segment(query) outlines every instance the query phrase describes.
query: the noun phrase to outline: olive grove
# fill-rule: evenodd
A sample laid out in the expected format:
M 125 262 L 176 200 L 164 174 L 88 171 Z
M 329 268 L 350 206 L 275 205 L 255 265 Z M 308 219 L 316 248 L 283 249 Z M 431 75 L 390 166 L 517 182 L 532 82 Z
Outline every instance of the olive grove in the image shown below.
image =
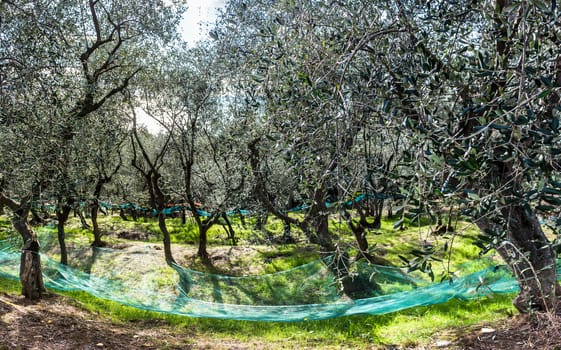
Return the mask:
M 559 86 L 561 82 L 560 58 L 558 50 L 559 22 L 555 2 L 498 0 L 481 2 L 465 1 L 419 2 L 399 0 L 395 1 L 334 1 L 330 2 L 286 1 L 232 1 L 213 36 L 239 66 L 244 77 L 236 80 L 257 107 L 245 117 L 255 119 L 253 142 L 249 143 L 256 193 L 265 205 L 274 210 L 263 174 L 261 147 L 280 150 L 267 156 L 282 156 L 312 203 L 304 222 L 286 219 L 310 231 L 324 251 L 332 252 L 338 248 L 326 230 L 324 205 L 330 188 L 340 195 L 363 188 L 365 179 L 389 178 L 403 197 L 403 204 L 409 217 L 432 216 L 443 208 L 454 208 L 470 218 L 481 230 L 480 246 L 485 250 L 496 249 L 513 271 L 522 290 L 514 303 L 520 311 L 555 309 L 560 291 L 556 271 L 556 257 L 551 239 L 545 236 L 541 222 L 558 213 L 561 191 L 559 180 Z M 381 166 L 375 167 L 371 157 L 355 158 L 369 136 L 360 138 L 363 132 L 369 135 L 381 134 L 389 142 Z M 409 266 L 430 272 L 430 263 Z M 557 233 L 559 218 L 546 223 Z M 428 249 L 424 260 L 429 262 L 432 252 Z M 366 162 L 360 167 L 353 165 L 353 161 Z M 360 172 L 358 168 L 367 169 L 367 176 Z
M 104 2 L 93 0 L 87 2 L 75 1 L 3 1 L 0 5 L 1 22 L 0 89 L 2 148 L 0 159 L 2 183 L 0 190 L 0 202 L 12 210 L 14 227 L 23 239 L 21 278 L 24 296 L 37 299 L 44 288 L 42 280 L 37 236 L 27 222 L 30 209 L 43 199 L 42 195 L 50 189 L 57 191 L 56 199 L 59 222 L 62 225 L 71 205 L 78 199 L 73 197 L 76 191 L 71 180 L 74 167 L 79 167 L 80 159 L 73 159 L 71 149 L 77 135 L 90 115 L 125 90 L 142 66 L 142 45 L 151 42 L 167 42 L 175 35 L 174 29 L 182 8 L 169 6 L 159 1 L 142 4 L 124 1 Z M 64 251 L 64 233 L 61 226 L 59 241 Z
M 227 211 L 251 208 L 263 215 L 273 214 L 285 224 L 284 242 L 292 242 L 291 229 L 299 230 L 327 258 L 344 291 L 351 295 L 365 285 L 348 275 L 351 261 L 361 259 L 382 264 L 369 234 L 379 228 L 383 208 L 391 209 L 398 229 L 408 217 L 412 222 L 426 217 L 436 223 L 435 233 L 454 237 L 445 219 L 460 215 L 479 227 L 482 253 L 495 249 L 515 274 L 521 291 L 514 304 L 521 312 L 556 309 L 561 290 L 557 281 L 555 239 L 560 223 L 558 207 L 561 203 L 560 155 L 561 79 L 560 27 L 556 2 L 499 0 L 479 1 L 346 0 L 334 1 L 284 0 L 230 0 L 209 34 L 211 39 L 188 49 L 175 35 L 182 8 L 180 2 L 150 1 L 150 5 L 124 1 L 91 0 L 86 2 L 60 1 L 1 2 L 0 9 L 0 205 L 10 209 L 14 226 L 24 240 L 21 277 L 25 296 L 37 298 L 42 290 L 38 240 L 27 220 L 35 205 L 48 201 L 56 203 L 60 246 L 64 248 L 64 222 L 77 203 L 89 200 L 96 246 L 102 244 L 96 219 L 103 188 L 107 197 L 137 201 L 157 213 L 168 263 L 174 263 L 164 209 L 172 202 L 181 202 L 190 207 L 199 232 L 199 257 L 207 260 L 206 232 L 220 220 L 228 224 Z M 408 267 L 432 274 L 430 261 L 440 253 L 427 246 L 421 260 L 407 261 Z M 161 132 L 155 136 L 138 125 L 139 110 L 160 124 Z M 334 216 L 353 233 L 354 242 L 340 238 L 343 232 L 328 225 Z M 302 215 L 290 215 L 287 210 L 297 205 L 305 209 Z M 365 196 L 363 202 L 353 201 L 360 193 Z

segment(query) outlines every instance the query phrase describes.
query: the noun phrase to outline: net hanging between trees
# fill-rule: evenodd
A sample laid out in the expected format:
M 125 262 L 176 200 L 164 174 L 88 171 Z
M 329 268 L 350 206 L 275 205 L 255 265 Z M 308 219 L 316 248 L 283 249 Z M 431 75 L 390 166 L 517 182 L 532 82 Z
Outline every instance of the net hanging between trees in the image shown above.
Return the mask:
M 364 282 L 376 283 L 379 287 L 377 294 L 352 300 L 340 294 L 329 267 L 321 260 L 279 273 L 255 276 L 235 277 L 197 272 L 180 266 L 154 265 L 149 262 L 160 260 L 150 247 L 140 247 L 134 253 L 104 248 L 88 248 L 95 253 L 87 273 L 79 269 L 62 265 L 47 257 L 42 255 L 44 277 L 47 288 L 60 291 L 83 291 L 100 298 L 145 310 L 195 317 L 244 320 L 291 322 L 296 321 L 325 319 L 360 314 L 382 314 L 419 306 L 426 306 L 445 302 L 454 298 L 462 300 L 474 299 L 493 293 L 509 293 L 518 291 L 517 283 L 505 266 L 495 266 L 439 283 L 433 283 L 422 278 L 411 277 L 398 268 L 378 266 L 360 262 L 352 266 L 353 278 L 359 278 Z M 0 241 L 0 277 L 18 279 L 20 254 L 9 241 Z

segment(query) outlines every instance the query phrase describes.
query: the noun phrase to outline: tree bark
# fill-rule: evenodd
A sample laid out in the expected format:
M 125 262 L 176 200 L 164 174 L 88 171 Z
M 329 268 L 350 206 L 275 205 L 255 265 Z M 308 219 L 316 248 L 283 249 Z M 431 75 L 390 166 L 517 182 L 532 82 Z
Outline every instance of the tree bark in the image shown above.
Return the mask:
M 20 272 L 20 279 L 22 286 L 22 294 L 28 299 L 34 300 L 40 298 L 42 293 L 46 291 L 43 280 L 41 262 L 39 253 L 40 245 L 37 237 L 35 233 L 30 227 L 27 221 L 30 208 L 30 203 L 25 203 L 19 204 L 0 195 L 0 201 L 4 202 L 8 202 L 8 207 L 12 210 L 14 215 L 12 221 L 14 228 L 21 236 L 24 242 L 21 255 Z
M 90 227 L 86 220 L 86 219 L 83 212 L 79 209 L 75 209 L 75 214 L 79 217 L 82 227 L 82 229 L 90 229 Z
M 209 255 L 207 249 L 208 240 L 207 235 L 208 227 L 205 225 L 200 225 L 199 228 L 199 243 L 197 255 L 204 261 L 208 261 L 209 257 Z
M 68 256 L 67 249 L 65 241 L 65 224 L 68 219 L 69 215 L 71 211 L 71 207 L 69 205 L 65 205 L 63 209 L 57 209 L 56 213 L 57 221 L 57 236 L 60 248 L 60 263 L 64 265 L 68 265 Z
M 514 306 L 522 313 L 527 313 L 534 310 L 543 311 L 554 311 L 558 306 L 558 299 L 561 294 L 561 287 L 557 281 L 556 262 L 556 255 L 551 244 L 545 235 L 535 214 L 519 205 L 513 205 L 503 209 L 501 214 L 509 220 L 506 226 L 507 233 L 505 239 L 497 248 L 498 252 L 511 269 L 520 287 L 520 292 L 513 302 Z M 483 231 L 491 230 L 494 224 L 488 219 L 482 219 L 477 222 L 479 228 Z
M 230 238 L 232 243 L 232 246 L 236 246 L 237 245 L 237 241 L 235 237 L 235 232 L 232 226 L 227 214 L 224 211 L 221 215 L 225 222 L 227 227 L 226 231 L 228 235 L 228 238 Z
M 40 299 L 41 293 L 46 292 L 42 276 L 42 271 L 39 250 L 40 246 L 38 241 L 35 236 L 35 239 L 27 240 L 23 247 L 21 256 L 20 269 L 20 279 L 22 287 L 22 294 L 25 298 L 33 300 Z
M 158 221 L 159 227 L 163 235 L 164 254 L 165 256 L 166 262 L 169 264 L 175 263 L 175 261 L 172 254 L 171 245 L 171 241 L 169 232 L 167 228 L 165 214 L 164 214 L 160 211 L 158 214 Z
M 92 244 L 93 247 L 102 247 L 106 245 L 102 240 L 101 237 L 101 232 L 99 226 L 98 220 L 97 219 L 98 217 L 99 205 L 97 200 L 95 200 L 90 212 L 92 223 L 94 240 Z
M 313 198 L 313 203 L 309 210 L 308 214 L 306 216 L 306 220 L 309 220 L 310 225 L 313 229 L 316 239 L 322 250 L 322 254 L 331 254 L 335 253 L 336 247 L 329 232 L 329 219 L 328 210 L 325 204 L 325 193 L 326 192 L 319 188 L 314 191 Z
M 370 263 L 380 265 L 390 265 L 389 261 L 381 257 L 373 255 L 368 252 L 369 245 L 368 240 L 366 236 L 367 231 L 366 230 L 367 227 L 362 224 L 363 217 L 361 212 L 361 218 L 358 224 L 355 224 L 352 219 L 352 216 L 347 211 L 343 211 L 343 216 L 347 223 L 347 225 L 352 231 L 358 246 L 358 252 L 355 259 L 357 261 L 362 259 L 366 259 Z

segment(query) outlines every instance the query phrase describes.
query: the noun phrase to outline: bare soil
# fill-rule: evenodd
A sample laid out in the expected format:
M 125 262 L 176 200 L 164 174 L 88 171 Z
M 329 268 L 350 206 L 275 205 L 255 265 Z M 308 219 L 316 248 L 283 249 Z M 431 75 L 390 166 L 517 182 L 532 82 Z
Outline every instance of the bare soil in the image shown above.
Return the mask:
M 115 323 L 102 316 L 84 310 L 74 301 L 64 296 L 50 295 L 38 302 L 32 303 L 19 296 L 0 293 L 0 350 L 9 349 L 43 349 L 47 350 L 72 349 L 256 349 L 283 348 L 282 344 L 264 344 L 257 339 L 245 342 L 213 339 L 212 335 L 195 335 L 184 329 L 174 329 L 165 322 L 160 320 L 122 323 Z M 451 341 L 436 341 L 430 344 L 401 347 L 372 345 L 371 349 L 462 349 L 471 350 L 506 349 L 510 350 L 527 349 L 561 350 L 561 315 L 537 314 L 530 316 L 516 316 L 494 324 L 484 324 L 446 332 Z M 318 344 L 311 347 L 308 343 L 301 348 L 323 348 Z
M 531 315 L 519 315 L 502 321 L 498 324 L 492 325 L 482 326 L 478 329 L 471 328 L 458 331 L 458 345 L 461 349 L 472 350 L 504 349 L 515 350 L 535 349 L 554 350 L 561 350 L 561 314 L 540 313 L 536 313 Z
M 69 299 L 61 296 L 50 295 L 38 302 L 31 303 L 22 297 L 5 294 L 0 294 L 0 349 L 43 349 L 47 350 L 74 349 L 193 349 L 192 341 L 188 334 L 173 334 L 162 322 L 117 324 L 92 313 L 82 310 Z

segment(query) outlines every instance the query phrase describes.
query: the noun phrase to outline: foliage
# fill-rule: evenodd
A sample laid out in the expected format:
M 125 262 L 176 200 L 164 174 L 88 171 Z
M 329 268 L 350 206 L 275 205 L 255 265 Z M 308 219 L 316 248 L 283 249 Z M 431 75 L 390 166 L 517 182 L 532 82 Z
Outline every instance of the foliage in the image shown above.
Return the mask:
M 64 225 L 72 208 L 81 213 L 83 201 L 94 207 L 102 192 L 115 201 L 132 201 L 156 210 L 160 222 L 140 224 L 165 243 L 166 259 L 172 263 L 170 243 L 199 242 L 199 257 L 209 260 L 206 244 L 275 241 L 280 234 L 285 242 L 296 242 L 302 237 L 319 247 L 315 253 L 338 255 L 336 270 L 342 282 L 348 274 L 344 267 L 353 254 L 372 260 L 385 249 L 396 252 L 391 261 L 442 279 L 454 271 L 448 261 L 468 260 L 472 249 L 455 248 L 463 232 L 450 230 L 460 218 L 468 218 L 481 232 L 476 243 L 484 253 L 496 249 L 518 277 L 522 292 L 516 305 L 525 312 L 534 307 L 550 311 L 561 292 L 556 276 L 554 246 L 542 227 L 557 235 L 561 224 L 560 131 L 561 57 L 557 49 L 561 26 L 556 2 L 499 0 L 479 2 L 473 1 L 303 1 L 230 0 L 210 33 L 212 39 L 190 48 L 177 40 L 176 27 L 183 9 L 181 1 L 151 1 L 148 5 L 126 1 L 55 1 L 0 2 L 0 206 L 8 205 L 13 213 L 23 213 L 20 224 L 13 224 L 26 242 L 33 242 L 27 229 L 28 211 L 39 222 L 46 205 L 55 205 L 59 229 L 57 234 L 63 260 L 65 241 Z M 199 235 L 162 215 L 165 206 L 179 202 L 194 207 L 201 205 L 211 216 L 194 215 Z M 247 208 L 263 215 L 248 224 L 262 227 L 254 232 L 223 213 Z M 158 121 L 163 130 L 157 136 L 137 125 L 141 111 Z M 393 224 L 380 220 L 384 207 L 396 215 Z M 399 246 L 385 247 L 389 231 L 398 238 Z M 345 202 L 361 194 L 370 199 L 362 204 Z M 277 218 L 273 225 L 262 225 L 269 213 Z M 289 214 L 289 208 L 306 208 L 300 215 Z M 418 238 L 407 235 L 412 227 L 418 228 Z M 125 141 L 132 123 L 133 143 Z M 285 260 L 279 266 L 287 266 L 300 260 Z M 454 249 L 462 258 L 453 260 Z
M 393 2 L 339 1 L 331 3 L 300 1 L 271 3 L 257 0 L 252 2 L 231 1 L 213 35 L 228 57 L 242 63 L 238 89 L 246 98 L 246 113 L 239 115 L 244 122 L 250 121 L 259 127 L 251 129 L 253 145 L 269 150 L 264 158 L 255 150 L 252 166 L 256 183 L 261 192 L 275 183 L 258 179 L 261 173 L 269 181 L 273 161 L 290 171 L 288 178 L 297 179 L 298 189 L 319 206 L 332 188 L 340 196 L 367 188 L 371 191 L 399 189 L 403 212 L 413 218 L 441 218 L 443 209 L 469 216 L 482 232 L 480 246 L 487 250 L 495 247 L 516 273 L 527 298 L 518 304 L 521 311 L 528 310 L 522 304 L 550 309 L 561 290 L 556 281 L 555 254 L 539 223 L 538 214 L 548 216 L 555 211 L 561 194 L 556 173 L 559 169 L 559 90 L 561 83 L 560 57 L 555 48 L 559 32 L 557 7 L 540 2 L 490 1 L 430 2 L 397 1 Z M 437 261 L 432 248 L 414 249 L 410 267 L 433 275 L 432 263 Z M 315 220 L 316 229 L 321 228 L 321 220 Z M 379 148 L 379 152 L 366 151 L 370 147 Z M 369 181 L 378 177 L 386 180 Z

